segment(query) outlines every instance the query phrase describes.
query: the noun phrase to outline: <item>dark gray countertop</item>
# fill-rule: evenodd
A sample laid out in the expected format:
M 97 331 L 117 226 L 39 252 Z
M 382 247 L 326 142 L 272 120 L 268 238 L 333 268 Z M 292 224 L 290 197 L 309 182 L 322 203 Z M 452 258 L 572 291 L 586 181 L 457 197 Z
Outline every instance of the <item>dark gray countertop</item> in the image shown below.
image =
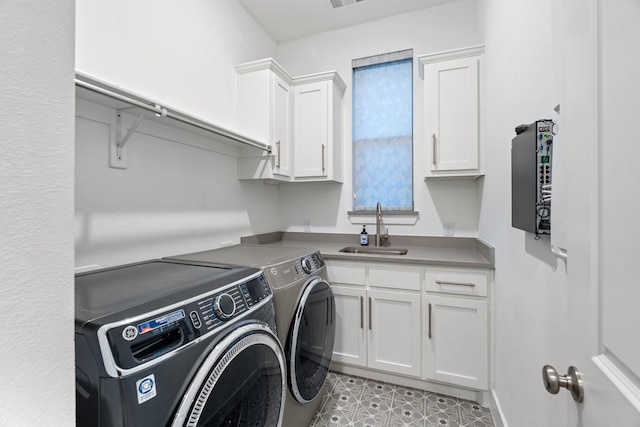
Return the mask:
M 274 232 L 265 234 L 243 237 L 240 243 L 251 244 L 261 244 L 278 247 L 292 247 L 317 248 L 326 260 L 341 260 L 387 262 L 397 263 L 431 265 L 488 268 L 494 268 L 495 257 L 494 248 L 479 239 L 473 238 L 454 237 L 390 236 L 390 247 L 408 249 L 407 255 L 403 255 L 347 253 L 339 252 L 341 248 L 348 246 L 359 246 L 359 234 L 319 233 Z M 373 240 L 375 236 L 371 234 L 369 247 L 374 247 Z

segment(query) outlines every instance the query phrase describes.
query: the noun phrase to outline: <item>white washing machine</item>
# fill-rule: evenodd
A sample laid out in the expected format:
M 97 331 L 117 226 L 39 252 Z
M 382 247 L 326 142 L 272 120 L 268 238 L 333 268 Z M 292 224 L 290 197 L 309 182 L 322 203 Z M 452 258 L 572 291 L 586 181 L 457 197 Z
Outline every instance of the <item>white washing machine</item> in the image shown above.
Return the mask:
M 238 245 L 234 246 L 171 257 L 171 259 L 210 263 L 220 263 L 262 268 L 273 293 L 276 315 L 277 336 L 285 349 L 288 388 L 283 419 L 283 427 L 305 427 L 309 425 L 321 402 L 332 355 L 335 335 L 335 304 L 333 294 L 327 279 L 326 267 L 319 251 L 306 248 L 298 248 L 255 245 Z

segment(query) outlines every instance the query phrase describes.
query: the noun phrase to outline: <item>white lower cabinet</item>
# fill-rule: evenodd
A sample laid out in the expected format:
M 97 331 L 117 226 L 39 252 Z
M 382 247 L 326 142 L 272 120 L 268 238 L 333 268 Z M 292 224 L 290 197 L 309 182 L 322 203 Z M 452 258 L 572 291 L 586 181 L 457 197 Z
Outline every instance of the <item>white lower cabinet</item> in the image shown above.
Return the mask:
M 425 360 L 425 377 L 431 380 L 484 390 L 488 388 L 488 344 L 487 321 L 487 301 L 485 300 L 428 294 L 424 296 L 423 305 L 426 309 L 424 362 Z
M 417 377 L 421 376 L 421 318 L 420 314 L 421 300 L 419 292 L 397 290 L 398 284 L 394 281 L 389 282 L 389 290 L 371 287 L 371 279 L 375 274 L 374 267 L 363 264 L 343 263 L 328 263 L 328 273 L 336 303 L 336 335 L 334 345 L 333 359 L 338 362 Z
M 336 335 L 334 345 L 333 359 L 338 362 L 419 377 L 421 373 L 420 344 L 420 295 L 393 291 L 369 290 L 346 286 L 332 285 L 336 306 Z
M 430 382 L 473 390 L 488 391 L 489 359 L 488 289 L 491 277 L 490 269 L 482 269 L 422 266 L 401 264 L 328 260 L 327 271 L 336 301 L 336 334 L 333 357 L 337 363 L 382 373 L 399 375 L 397 383 L 402 384 L 402 378 L 411 378 L 416 381 Z
M 345 363 L 357 366 L 367 367 L 367 336 L 365 320 L 366 316 L 365 310 L 366 290 L 363 288 L 359 288 L 335 285 L 332 284 L 332 290 L 335 298 L 336 316 L 336 330 L 333 353 L 333 360 L 339 362 Z
M 367 354 L 369 367 L 376 369 L 413 376 L 421 376 L 420 319 L 420 296 L 412 293 L 393 291 L 367 290 L 369 321 Z

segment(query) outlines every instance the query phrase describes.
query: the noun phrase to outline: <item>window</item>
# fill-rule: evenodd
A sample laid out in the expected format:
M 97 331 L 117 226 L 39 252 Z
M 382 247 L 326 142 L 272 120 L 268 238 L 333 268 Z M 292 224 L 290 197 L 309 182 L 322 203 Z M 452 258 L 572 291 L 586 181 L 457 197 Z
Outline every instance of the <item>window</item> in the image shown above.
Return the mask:
M 354 211 L 374 210 L 379 201 L 385 210 L 413 210 L 413 76 L 412 49 L 357 60 L 353 60 L 353 155 Z

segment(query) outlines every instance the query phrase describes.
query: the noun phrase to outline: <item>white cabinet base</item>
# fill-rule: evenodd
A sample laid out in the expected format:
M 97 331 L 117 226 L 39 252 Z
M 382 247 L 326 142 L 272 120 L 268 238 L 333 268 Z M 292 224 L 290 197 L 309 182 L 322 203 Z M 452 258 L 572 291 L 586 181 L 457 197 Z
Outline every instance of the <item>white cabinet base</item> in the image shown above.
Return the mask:
M 424 304 L 427 314 L 425 329 L 428 333 L 425 342 L 425 377 L 435 380 L 453 384 L 481 389 L 488 389 L 488 341 L 487 318 L 487 300 L 437 295 L 430 294 L 424 296 Z
M 367 291 L 368 301 L 368 364 L 369 368 L 391 371 L 402 374 L 419 377 L 421 373 L 421 354 L 420 295 L 407 292 L 387 291 L 372 289 Z
M 366 291 L 362 288 L 332 285 L 336 308 L 336 333 L 334 343 L 333 356 L 333 360 L 361 366 L 366 366 L 367 362 L 367 353 L 365 308 Z

